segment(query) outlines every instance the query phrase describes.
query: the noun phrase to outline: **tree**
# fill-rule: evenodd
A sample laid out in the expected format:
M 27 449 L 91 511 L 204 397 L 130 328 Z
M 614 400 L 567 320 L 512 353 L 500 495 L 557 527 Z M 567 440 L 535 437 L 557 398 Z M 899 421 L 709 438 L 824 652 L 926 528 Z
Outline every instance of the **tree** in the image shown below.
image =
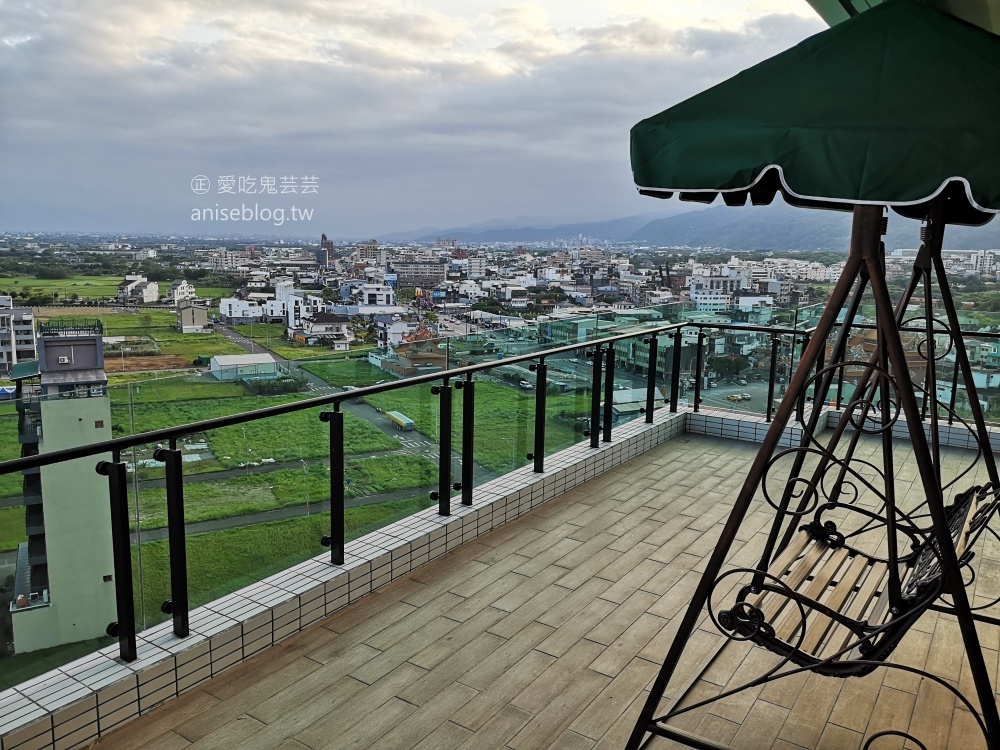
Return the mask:
M 728 378 L 732 378 L 737 376 L 751 365 L 747 357 L 734 355 L 733 356 L 711 357 L 707 358 L 707 363 L 710 369 L 714 370 L 724 377 Z

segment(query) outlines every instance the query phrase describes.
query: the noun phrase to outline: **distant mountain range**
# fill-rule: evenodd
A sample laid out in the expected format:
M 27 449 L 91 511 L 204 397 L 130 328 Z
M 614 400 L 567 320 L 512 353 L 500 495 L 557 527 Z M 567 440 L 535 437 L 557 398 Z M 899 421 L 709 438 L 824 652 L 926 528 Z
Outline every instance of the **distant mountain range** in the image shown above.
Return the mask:
M 542 219 L 523 217 L 509 221 L 497 220 L 474 225 L 442 229 L 431 227 L 382 235 L 377 238 L 381 241 L 394 242 L 432 242 L 439 237 L 453 238 L 469 243 L 514 242 L 544 242 L 562 239 L 568 240 L 581 236 L 600 240 L 625 241 L 653 221 L 670 217 L 680 213 L 690 213 L 690 206 L 671 206 L 669 210 L 635 215 L 603 221 L 556 224 L 547 223 Z
M 532 226 L 494 221 L 484 225 L 437 230 L 429 228 L 379 237 L 384 241 L 410 241 L 431 242 L 437 237 L 453 237 L 465 243 L 519 242 L 542 242 L 571 239 L 581 236 L 602 240 L 662 246 L 716 247 L 737 250 L 810 250 L 847 251 L 852 223 L 850 212 L 797 209 L 779 202 L 770 206 L 692 208 L 690 204 L 671 201 L 671 211 L 658 214 L 642 214 L 604 221 L 546 226 L 540 222 Z M 1000 219 L 981 227 L 949 227 L 945 236 L 945 247 L 955 249 L 981 249 L 1000 248 Z M 885 239 L 887 249 L 910 248 L 919 246 L 919 223 L 890 212 L 888 233 Z

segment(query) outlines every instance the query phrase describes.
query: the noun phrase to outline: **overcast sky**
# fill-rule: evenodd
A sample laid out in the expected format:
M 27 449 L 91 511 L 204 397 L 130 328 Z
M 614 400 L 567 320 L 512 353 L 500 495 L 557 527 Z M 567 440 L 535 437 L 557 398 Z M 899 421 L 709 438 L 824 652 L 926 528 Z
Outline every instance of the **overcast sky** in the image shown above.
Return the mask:
M 804 0 L 546 0 L 525 4 L 456 0 L 243 0 L 0 0 L 0 230 L 164 231 L 195 235 L 263 231 L 298 236 L 360 237 L 425 226 L 447 227 L 517 217 L 557 222 L 599 220 L 658 210 L 660 203 L 636 196 L 629 171 L 628 136 L 631 125 L 825 28 Z M 256 206 L 257 211 L 283 209 L 285 222 L 220 222 L 194 210 Z M 292 222 L 291 207 L 313 209 L 312 220 Z M 192 179 L 207 176 L 208 193 L 193 193 Z

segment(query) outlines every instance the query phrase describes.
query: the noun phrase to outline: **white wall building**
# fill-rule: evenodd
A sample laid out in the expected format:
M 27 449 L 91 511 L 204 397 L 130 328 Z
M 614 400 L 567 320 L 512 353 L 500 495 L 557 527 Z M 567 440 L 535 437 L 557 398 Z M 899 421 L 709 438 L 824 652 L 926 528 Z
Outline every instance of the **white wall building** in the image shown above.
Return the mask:
M 8 295 L 0 296 L 0 370 L 7 371 L 20 360 L 37 359 L 36 334 L 33 314 L 31 308 L 14 308 L 12 297 Z
M 143 304 L 154 303 L 159 300 L 159 287 L 157 283 L 148 281 L 146 277 L 139 275 L 126 275 L 124 281 L 119 284 L 117 290 L 117 300 L 124 304 Z
M 164 297 L 167 303 L 176 305 L 183 301 L 197 299 L 197 294 L 196 289 L 191 283 L 184 279 L 174 280 Z
M 220 302 L 220 316 L 223 321 L 228 324 L 243 324 L 253 322 L 260 322 L 262 318 L 263 312 L 259 304 L 253 301 L 237 299 L 238 298 L 223 298 Z

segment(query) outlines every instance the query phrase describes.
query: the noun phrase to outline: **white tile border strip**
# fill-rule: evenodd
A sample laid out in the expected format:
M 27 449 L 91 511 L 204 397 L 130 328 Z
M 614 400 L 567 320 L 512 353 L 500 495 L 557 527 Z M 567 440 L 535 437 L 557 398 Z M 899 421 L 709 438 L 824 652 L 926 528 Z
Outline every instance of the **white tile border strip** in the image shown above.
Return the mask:
M 655 413 L 652 425 L 639 418 L 613 429 L 613 442 L 594 448 L 582 442 L 545 458 L 548 471 L 537 475 L 528 465 L 477 487 L 471 508 L 452 498 L 452 516 L 442 517 L 432 507 L 348 543 L 344 566 L 331 566 L 327 552 L 190 612 L 190 637 L 178 639 L 168 621 L 138 634 L 138 660 L 127 664 L 119 660 L 117 643 L 0 693 L 0 750 L 61 750 L 82 746 L 230 668 L 424 564 L 686 431 L 760 443 L 769 426 L 762 415 L 704 408 L 696 414 L 685 408 L 673 415 L 664 407 Z M 972 448 L 964 429 L 944 427 L 943 444 Z M 824 406 L 819 428 L 836 425 L 843 413 Z M 801 427 L 789 426 L 780 443 L 785 446 L 801 437 Z M 992 445 L 1000 445 L 1000 430 L 990 428 Z
M 652 425 L 640 418 L 614 428 L 613 441 L 594 448 L 582 442 L 546 457 L 547 471 L 538 474 L 528 465 L 476 487 L 472 506 L 461 505 L 459 496 L 452 499 L 452 516 L 442 517 L 432 507 L 348 543 L 344 566 L 331 566 L 327 552 L 190 612 L 190 636 L 181 640 L 172 634 L 172 622 L 165 622 L 138 634 L 138 659 L 128 664 L 119 660 L 117 643 L 0 693 L 0 750 L 59 750 L 81 746 L 177 696 L 417 568 L 685 431 L 687 412 L 672 414 L 664 407 L 655 413 Z

